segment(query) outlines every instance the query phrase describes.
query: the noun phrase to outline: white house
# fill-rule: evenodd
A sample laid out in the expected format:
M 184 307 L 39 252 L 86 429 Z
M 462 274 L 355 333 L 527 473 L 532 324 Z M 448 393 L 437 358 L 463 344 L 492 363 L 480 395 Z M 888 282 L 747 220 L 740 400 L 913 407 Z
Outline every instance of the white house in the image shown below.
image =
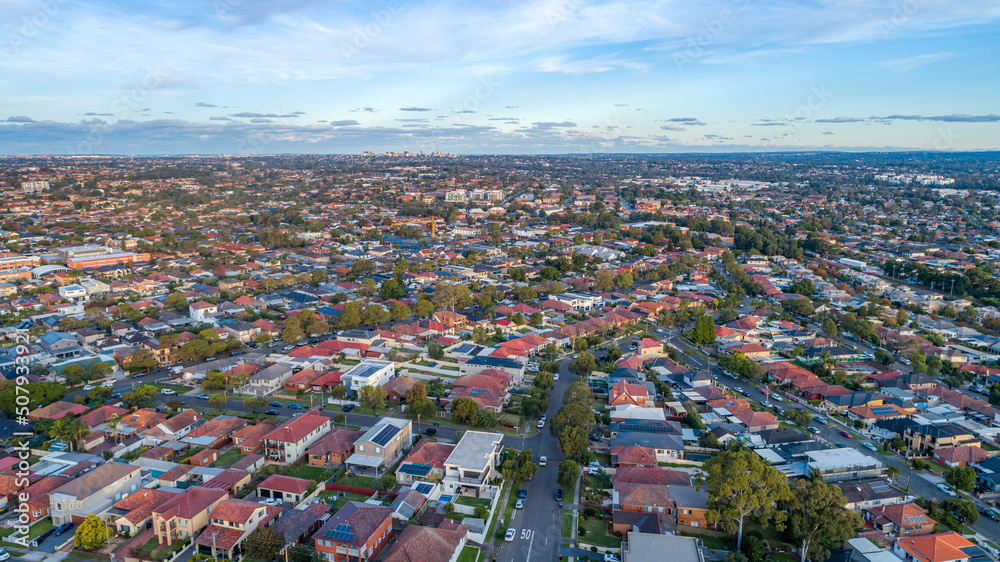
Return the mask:
M 583 311 L 588 311 L 594 308 L 600 307 L 604 300 L 598 295 L 594 295 L 572 292 L 556 295 L 550 296 L 551 299 L 565 304 L 574 308 L 574 310 Z
M 341 377 L 341 381 L 350 394 L 356 394 L 363 386 L 375 386 L 380 387 L 390 380 L 395 374 L 395 368 L 394 363 L 389 361 L 370 360 L 366 360 L 361 363 L 350 370 Z
M 214 304 L 203 301 L 199 301 L 189 306 L 189 316 L 195 321 L 200 323 L 211 322 L 215 319 L 212 317 L 218 314 L 218 307 Z

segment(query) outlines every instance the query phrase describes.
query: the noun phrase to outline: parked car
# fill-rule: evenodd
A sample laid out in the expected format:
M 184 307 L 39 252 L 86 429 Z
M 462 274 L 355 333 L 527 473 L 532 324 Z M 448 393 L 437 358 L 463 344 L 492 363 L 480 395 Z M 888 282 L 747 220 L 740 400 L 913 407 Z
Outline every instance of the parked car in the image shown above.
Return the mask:
M 872 452 L 877 452 L 877 447 L 871 443 L 867 442 L 866 442 L 861 445 Z
M 556 501 L 562 502 L 564 498 L 563 490 L 560 488 L 556 490 L 554 496 Z
M 102 382 L 100 386 L 103 388 L 111 388 L 115 385 L 113 380 L 109 380 L 107 381 Z
M 772 393 L 771 398 L 776 401 L 779 402 L 783 402 L 783 398 L 777 393 Z
M 519 489 L 517 497 L 520 499 L 525 499 L 527 494 L 527 490 L 522 488 L 523 489 Z
M 8 552 L 4 550 L 0 550 L 0 561 L 8 560 L 11 556 Z
M 279 411 L 274 409 L 269 409 L 264 412 L 265 415 L 279 415 Z
M 823 424 L 827 424 L 829 422 L 828 421 L 825 417 L 821 416 L 814 416 L 813 419 L 815 422 Z
M 547 457 L 545 456 L 540 456 L 538 462 L 539 466 L 546 466 L 547 462 Z
M 943 484 L 937 484 L 937 488 L 946 494 L 950 496 L 958 496 L 954 489 L 947 485 Z
M 290 403 L 286 406 L 290 409 L 294 409 L 295 410 L 305 408 L 301 405 L 296 403 Z
M 553 375 L 553 379 L 554 381 L 558 381 L 559 379 L 559 373 L 554 373 Z
M 161 394 L 170 396 L 177 395 L 177 392 L 173 390 L 168 388 L 165 388 L 161 390 Z
M 71 523 L 66 523 L 55 528 L 51 536 L 59 536 L 72 528 L 73 524 Z
M 993 508 L 986 508 L 982 510 L 982 514 L 986 517 L 994 521 L 1000 521 L 1000 512 Z
M 277 401 L 273 401 L 268 404 L 268 405 L 272 407 L 279 408 L 284 406 L 285 405 L 281 402 Z
M 505 536 L 504 540 L 507 542 L 511 542 L 515 539 L 516 535 L 516 530 L 512 528 L 508 528 L 505 534 Z
M 524 506 L 525 499 L 518 499 L 515 504 L 515 508 L 518 509 L 522 509 Z
M 342 411 L 346 413 L 346 412 L 350 412 L 357 407 L 356 406 L 356 405 L 348 403 L 349 404 L 345 404 L 342 408 Z
M 545 421 L 543 420 L 539 420 L 537 423 L 537 427 L 539 428 L 543 428 L 545 424 Z
M 846 430 L 842 430 L 841 429 L 840 434 L 846 438 L 850 439 L 854 438 L 853 434 Z
M 819 434 L 820 432 L 819 428 L 818 428 L 814 426 L 810 426 L 806 429 L 809 431 L 815 434 Z
M 88 385 L 90 384 L 86 385 L 83 388 L 84 391 L 89 391 L 95 388 L 93 385 Z
M 209 395 L 205 393 L 199 393 L 196 397 L 196 398 L 201 399 L 205 399 L 205 400 L 209 399 Z
M 436 435 L 436 428 L 427 428 L 424 433 L 429 436 L 433 436 Z

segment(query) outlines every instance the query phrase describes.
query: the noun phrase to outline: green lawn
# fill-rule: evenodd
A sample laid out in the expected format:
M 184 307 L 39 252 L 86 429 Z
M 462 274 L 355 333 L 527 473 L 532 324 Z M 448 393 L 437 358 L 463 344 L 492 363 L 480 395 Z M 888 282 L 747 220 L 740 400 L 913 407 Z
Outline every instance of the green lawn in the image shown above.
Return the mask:
M 455 503 L 463 505 L 474 508 L 475 506 L 480 504 L 489 507 L 490 503 L 489 501 L 483 498 L 477 498 L 470 496 L 460 496 Z
M 608 518 L 602 519 L 595 517 L 586 520 L 584 526 L 587 531 L 586 535 L 578 539 L 582 542 L 586 542 L 600 546 L 615 548 L 621 548 L 622 541 L 621 538 L 607 535 Z
M 219 457 L 218 460 L 213 464 L 220 466 L 227 467 L 227 468 L 242 458 L 243 456 L 238 449 L 231 449 Z
M 471 546 L 465 546 L 459 556 L 456 562 L 476 562 L 480 551 L 476 548 Z
M 194 389 L 190 388 L 192 387 L 171 385 L 155 384 L 154 386 L 160 391 L 166 389 L 170 389 L 175 391 L 179 395 L 189 392 Z
M 350 493 L 342 493 L 343 495 L 337 498 L 332 505 L 333 512 L 335 512 L 345 505 L 349 501 L 356 501 L 363 502 L 369 498 L 368 496 Z M 334 494 L 341 494 L 341 492 L 329 491 L 320 492 L 320 496 L 326 498 L 331 496 Z
M 684 532 L 680 533 L 684 536 L 693 537 L 699 539 L 705 547 L 714 550 L 729 550 L 735 548 L 735 539 L 732 537 L 723 537 L 697 533 Z
M 345 475 L 336 481 L 339 484 L 378 490 L 381 488 L 381 482 L 377 479 L 370 477 L 353 475 L 351 476 Z
M 563 537 L 568 538 L 572 536 L 572 510 L 562 510 L 562 533 Z
M 29 539 L 33 539 L 53 527 L 53 525 L 50 518 L 46 518 L 39 521 L 30 526 L 28 535 Z M 0 536 L 4 537 L 11 536 L 15 533 L 16 529 L 13 527 L 0 529 Z
M 321 467 L 313 466 L 303 463 L 302 465 L 290 470 L 287 474 L 288 476 L 310 480 L 314 480 L 317 482 L 322 482 L 328 479 L 334 474 L 335 470 Z

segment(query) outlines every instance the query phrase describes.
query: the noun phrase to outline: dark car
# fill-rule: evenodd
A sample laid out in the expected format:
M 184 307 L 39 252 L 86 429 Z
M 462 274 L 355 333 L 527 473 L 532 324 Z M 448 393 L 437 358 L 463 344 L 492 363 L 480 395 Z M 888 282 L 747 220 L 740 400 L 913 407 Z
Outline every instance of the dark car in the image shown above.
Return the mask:
M 555 500 L 561 502 L 562 502 L 564 497 L 563 492 L 564 491 L 560 488 L 555 491 Z
M 589 437 L 590 440 L 595 442 L 599 442 L 603 439 L 600 435 L 592 434 Z
M 279 414 L 278 410 L 273 409 L 269 409 L 264 412 L 265 415 L 279 415 Z
M 54 529 L 52 536 L 59 536 L 72 528 L 73 524 L 71 523 L 66 523 Z
M 345 404 L 342 408 L 343 413 L 344 412 L 350 412 L 357 407 L 353 404 Z
M 305 408 L 301 405 L 296 403 L 290 403 L 286 406 L 290 409 L 295 409 L 295 410 Z
M 123 393 L 119 392 L 118 392 L 110 395 L 110 398 L 121 398 L 123 395 Z
M 429 436 L 433 436 L 436 435 L 436 431 L 438 431 L 434 428 L 428 428 L 425 430 L 425 434 Z
M 273 401 L 268 404 L 269 406 L 279 408 L 284 406 L 283 402 Z
M 517 494 L 518 499 L 525 499 L 527 494 L 527 493 L 526 489 L 520 489 L 518 492 L 518 496 Z

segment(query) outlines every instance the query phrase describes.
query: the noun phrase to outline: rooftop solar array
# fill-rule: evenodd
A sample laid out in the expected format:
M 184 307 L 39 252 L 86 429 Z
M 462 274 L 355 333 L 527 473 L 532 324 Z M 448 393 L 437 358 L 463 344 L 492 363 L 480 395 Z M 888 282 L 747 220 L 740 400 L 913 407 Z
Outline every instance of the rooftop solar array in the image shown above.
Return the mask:
M 407 463 L 400 466 L 398 470 L 400 473 L 417 476 L 426 476 L 432 468 L 432 465 L 417 463 Z
M 891 415 L 897 412 L 893 407 L 887 406 L 876 406 L 871 409 L 872 413 L 879 416 L 884 415 Z
M 422 494 L 427 495 L 433 490 L 433 485 L 425 482 L 421 482 L 423 483 L 418 483 L 415 487 L 416 491 Z
M 353 542 L 355 537 L 352 526 L 345 524 L 338 524 L 334 529 L 326 531 L 324 534 L 325 537 L 347 542 Z
M 371 441 L 381 446 L 385 446 L 392 438 L 395 434 L 399 432 L 399 428 L 388 423 Z
M 867 483 L 872 491 L 879 494 L 883 493 L 887 493 L 891 492 L 891 487 L 884 481 L 878 480 Z
M 909 516 L 905 518 L 907 523 L 911 524 L 915 524 L 922 523 L 926 522 L 927 520 L 926 516 L 922 515 L 918 515 L 916 516 Z
M 485 391 L 485 389 L 478 388 L 474 388 L 470 390 L 470 395 L 473 396 L 478 396 L 479 394 L 483 394 Z

